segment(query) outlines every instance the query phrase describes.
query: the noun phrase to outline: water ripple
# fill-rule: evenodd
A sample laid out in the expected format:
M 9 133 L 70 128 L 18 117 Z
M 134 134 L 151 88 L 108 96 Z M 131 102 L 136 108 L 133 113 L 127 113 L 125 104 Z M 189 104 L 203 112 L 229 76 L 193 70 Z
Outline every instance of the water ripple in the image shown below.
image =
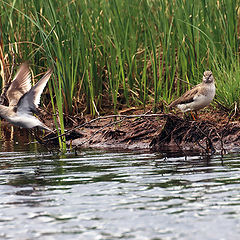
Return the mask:
M 23 152 L 0 152 L 0 239 L 15 239 L 15 235 L 22 239 L 145 239 L 237 239 L 240 232 L 240 155 L 214 156 L 210 158 L 197 155 L 185 157 L 169 155 L 165 153 L 160 154 L 139 152 L 82 151 L 79 156 L 66 155 L 59 158 L 48 154 L 40 154 L 21 151 Z

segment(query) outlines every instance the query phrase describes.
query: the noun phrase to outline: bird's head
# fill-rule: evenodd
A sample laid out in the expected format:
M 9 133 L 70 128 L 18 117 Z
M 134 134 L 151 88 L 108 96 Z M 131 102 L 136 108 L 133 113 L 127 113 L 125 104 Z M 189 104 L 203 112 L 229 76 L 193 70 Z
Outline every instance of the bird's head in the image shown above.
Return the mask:
M 214 78 L 212 72 L 210 71 L 205 71 L 203 77 L 203 82 L 207 83 L 211 83 L 214 82 Z

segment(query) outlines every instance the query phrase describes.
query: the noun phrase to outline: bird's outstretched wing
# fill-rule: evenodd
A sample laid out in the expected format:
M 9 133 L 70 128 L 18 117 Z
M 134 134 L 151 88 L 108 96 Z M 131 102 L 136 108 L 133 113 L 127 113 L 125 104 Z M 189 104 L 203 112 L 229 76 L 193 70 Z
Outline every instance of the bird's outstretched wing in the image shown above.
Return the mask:
M 20 67 L 16 74 L 16 75 L 13 80 L 6 93 L 9 103 L 9 106 L 16 106 L 23 95 L 31 89 L 31 76 L 28 65 L 27 63 L 23 63 Z
M 20 112 L 25 113 L 36 112 L 37 110 L 37 108 L 40 102 L 40 98 L 43 91 L 47 83 L 50 78 L 52 73 L 52 69 L 49 69 L 41 79 L 26 93 L 21 97 L 17 105 L 17 111 Z

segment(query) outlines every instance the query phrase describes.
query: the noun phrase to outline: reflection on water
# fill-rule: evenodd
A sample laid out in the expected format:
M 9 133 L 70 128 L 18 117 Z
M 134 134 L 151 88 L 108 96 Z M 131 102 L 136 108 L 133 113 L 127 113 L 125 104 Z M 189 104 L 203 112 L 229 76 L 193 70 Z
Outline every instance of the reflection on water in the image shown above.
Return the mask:
M 0 144 L 1 152 L 5 152 L 24 151 L 36 151 L 39 147 L 35 144 L 27 144 L 34 140 L 31 134 L 27 130 L 18 128 L 19 127 L 14 127 L 9 124 L 5 122 L 0 122 Z
M 24 144 L 29 142 L 28 135 L 25 131 L 14 131 L 14 135 L 10 132 L 1 133 L 2 138 L 0 144 L 1 149 L 0 158 L 0 239 L 161 239 L 238 239 L 240 231 L 240 155 L 225 155 L 222 160 L 218 155 L 208 158 L 194 154 L 191 156 L 185 157 L 178 154 L 138 152 L 116 152 L 85 150 L 81 152 L 76 156 L 69 154 L 62 156 L 54 156 L 48 153 L 37 144 Z

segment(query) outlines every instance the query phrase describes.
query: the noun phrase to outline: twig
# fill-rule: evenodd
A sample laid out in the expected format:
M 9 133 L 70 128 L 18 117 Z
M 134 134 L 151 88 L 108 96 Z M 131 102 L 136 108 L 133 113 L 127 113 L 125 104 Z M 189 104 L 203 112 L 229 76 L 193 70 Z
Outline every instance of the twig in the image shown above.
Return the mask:
M 209 136 L 209 134 L 207 134 L 197 125 L 195 125 L 200 132 L 207 138 L 206 141 L 207 141 L 206 144 L 205 152 L 207 153 L 209 152 L 208 147 L 209 144 L 209 147 L 213 153 L 214 152 L 216 151 L 214 147 L 213 148 L 213 144 Z M 199 142 L 197 141 L 200 146 L 201 146 Z
M 225 126 L 223 132 L 222 130 L 221 135 L 217 133 L 220 139 L 221 147 L 221 156 L 223 156 L 223 155 L 226 151 L 224 148 L 223 138 L 224 134 L 227 130 L 227 126 L 228 127 L 231 120 L 236 114 L 236 111 L 234 111 L 233 115 L 231 112 L 228 118 L 228 120 Z

